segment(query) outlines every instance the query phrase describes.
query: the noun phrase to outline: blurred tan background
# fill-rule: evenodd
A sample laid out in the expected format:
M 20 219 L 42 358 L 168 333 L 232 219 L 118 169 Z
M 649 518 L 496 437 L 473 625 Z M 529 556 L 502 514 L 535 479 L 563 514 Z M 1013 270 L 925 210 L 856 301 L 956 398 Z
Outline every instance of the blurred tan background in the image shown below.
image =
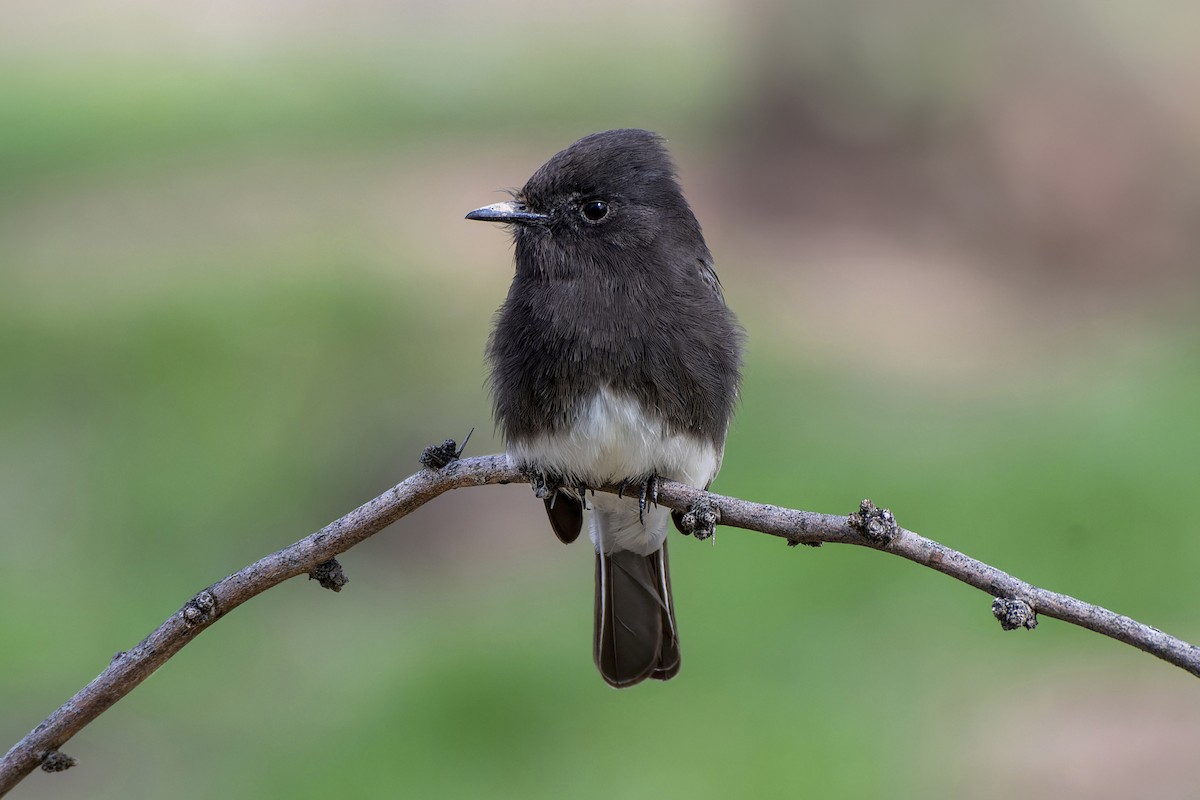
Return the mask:
M 750 343 L 744 393 L 715 490 L 779 504 L 847 514 L 864 495 L 894 509 L 902 524 L 1038 584 L 1113 608 L 1192 641 L 1200 641 L 1200 526 L 1189 504 L 1197 491 L 1200 234 L 1200 13 L 1191 4 L 1098 2 L 609 2 L 602 4 L 433 2 L 7 2 L 0 7 L 0 745 L 6 748 L 203 586 L 323 525 L 413 472 L 422 446 L 475 429 L 469 453 L 495 452 L 481 353 L 512 271 L 504 232 L 461 220 L 582 134 L 613 127 L 644 126 L 666 135 Z M 342 558 L 352 583 L 337 596 L 297 579 L 227 617 L 65 747 L 81 765 L 59 776 L 33 775 L 13 795 L 27 798 L 396 797 L 1191 797 L 1199 783 L 1196 679 L 1135 650 L 1048 619 L 1035 632 L 1001 633 L 982 594 L 894 558 L 837 547 L 791 550 L 763 536 L 722 528 L 713 547 L 677 537 L 671 545 L 685 665 L 679 679 L 619 693 L 605 687 L 590 664 L 591 553 L 557 544 L 526 487 L 484 487 L 442 497 Z

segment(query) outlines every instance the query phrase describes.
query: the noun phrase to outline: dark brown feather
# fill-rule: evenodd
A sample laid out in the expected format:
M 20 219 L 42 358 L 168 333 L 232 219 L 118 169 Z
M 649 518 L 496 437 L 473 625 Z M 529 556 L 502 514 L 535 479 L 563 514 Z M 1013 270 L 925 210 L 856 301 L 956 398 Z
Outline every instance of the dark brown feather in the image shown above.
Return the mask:
M 663 549 L 646 557 L 626 550 L 597 555 L 596 606 L 594 637 L 594 657 L 596 665 L 605 681 L 616 688 L 632 686 L 648 678 L 667 680 L 679 672 L 680 658 L 664 544 Z
M 553 530 L 558 539 L 565 544 L 570 544 L 577 539 L 582 529 L 583 511 L 583 505 L 581 501 L 562 492 L 556 492 L 553 496 L 545 501 L 546 511 Z
M 678 674 L 681 664 L 678 636 L 675 617 L 673 596 L 671 588 L 667 550 L 666 541 L 657 554 L 649 557 L 657 586 L 661 587 L 662 603 L 660 607 L 663 619 L 663 637 L 658 665 L 649 677 L 658 680 L 667 680 Z
M 738 393 L 743 331 L 725 304 L 701 230 L 676 180 L 674 168 L 660 138 L 646 131 L 622 130 L 588 136 L 548 160 L 518 193 L 520 200 L 543 218 L 513 224 L 517 270 L 488 345 L 495 418 L 508 441 L 568 430 L 576 421 L 582 405 L 604 387 L 634 398 L 672 432 L 686 433 L 721 446 Z M 611 200 L 614 210 L 602 225 L 588 225 L 576 208 L 581 197 Z
M 636 403 L 649 426 L 711 444 L 720 454 L 739 392 L 743 332 L 725 303 L 700 226 L 683 195 L 662 138 L 645 130 L 604 131 L 584 138 L 550 158 L 515 195 L 510 215 L 472 212 L 470 219 L 506 221 L 514 236 L 516 272 L 487 347 L 495 420 L 510 446 L 546 437 L 550 444 L 585 420 L 591 400 L 604 390 Z M 678 673 L 680 661 L 665 546 L 649 556 L 619 550 L 597 556 L 594 656 L 605 681 L 616 687 L 630 686 L 648 678 L 667 679 Z M 561 473 L 566 463 L 581 474 L 559 474 L 567 486 L 647 477 L 605 474 L 603 465 L 572 461 L 571 454 L 550 450 L 536 463 L 518 464 L 532 470 Z M 584 502 L 561 492 L 545 505 L 557 538 L 570 543 L 580 535 Z M 600 218 L 588 215 L 588 207 L 598 203 L 607 209 Z M 604 520 L 593 520 L 597 540 L 604 542 Z M 639 453 L 648 461 L 659 454 Z

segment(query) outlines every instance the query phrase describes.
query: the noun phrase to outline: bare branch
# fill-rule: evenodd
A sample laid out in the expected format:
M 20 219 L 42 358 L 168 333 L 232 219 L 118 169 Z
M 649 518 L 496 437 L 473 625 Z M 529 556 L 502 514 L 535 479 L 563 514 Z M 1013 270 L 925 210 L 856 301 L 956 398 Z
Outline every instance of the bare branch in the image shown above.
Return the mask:
M 441 469 L 427 468 L 313 534 L 254 563 L 198 593 L 133 649 L 116 655 L 104 671 L 8 751 L 0 763 L 0 795 L 5 794 L 38 766 L 51 772 L 71 767 L 76 761 L 58 750 L 75 734 L 137 686 L 202 631 L 252 597 L 292 577 L 307 574 L 335 592 L 347 581 L 334 558 L 447 490 L 471 486 L 529 482 L 529 478 L 497 455 L 460 459 L 449 442 L 426 464 L 437 465 L 452 457 Z M 833 543 L 852 544 L 893 553 L 969 584 L 996 598 L 992 610 L 1005 628 L 1034 627 L 1039 614 L 1078 625 L 1137 647 L 1200 677 L 1200 648 L 1114 612 L 1036 587 L 956 551 L 897 526 L 890 512 L 863 500 L 858 512 L 844 517 L 772 506 L 708 493 L 678 483 L 660 481 L 657 502 L 684 513 L 685 522 L 700 538 L 711 534 L 713 524 L 719 523 L 785 538 L 790 545 Z M 595 489 L 615 493 L 622 487 L 614 485 Z

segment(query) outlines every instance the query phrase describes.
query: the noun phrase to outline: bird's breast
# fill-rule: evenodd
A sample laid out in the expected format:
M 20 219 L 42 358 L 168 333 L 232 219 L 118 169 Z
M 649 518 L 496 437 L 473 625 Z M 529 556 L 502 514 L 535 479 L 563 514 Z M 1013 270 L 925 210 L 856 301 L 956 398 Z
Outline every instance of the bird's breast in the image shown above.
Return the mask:
M 631 396 L 604 385 L 589 399 L 579 404 L 569 425 L 557 430 L 510 438 L 507 457 L 517 466 L 534 468 L 591 485 L 598 485 L 629 479 L 640 479 L 653 474 L 702 488 L 711 482 L 719 467 L 721 452 L 711 440 L 689 434 L 670 431 L 661 416 Z

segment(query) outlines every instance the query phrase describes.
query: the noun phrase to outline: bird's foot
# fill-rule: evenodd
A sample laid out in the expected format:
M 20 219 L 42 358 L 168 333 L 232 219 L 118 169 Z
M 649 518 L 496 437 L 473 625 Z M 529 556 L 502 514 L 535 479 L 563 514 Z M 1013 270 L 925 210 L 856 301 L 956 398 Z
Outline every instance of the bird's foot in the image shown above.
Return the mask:
M 529 477 L 531 486 L 536 497 L 543 500 L 549 500 L 555 496 L 558 490 L 565 485 L 562 477 L 539 469 L 527 468 L 525 471 Z
M 584 500 L 587 487 L 583 482 L 572 483 L 564 476 L 551 472 L 534 468 L 526 468 L 525 471 L 528 476 L 536 498 L 549 501 L 551 509 L 559 493 Z
M 656 473 L 652 473 L 640 483 L 639 504 L 639 522 L 644 523 L 644 513 L 648 505 L 658 506 L 658 482 L 659 478 Z

